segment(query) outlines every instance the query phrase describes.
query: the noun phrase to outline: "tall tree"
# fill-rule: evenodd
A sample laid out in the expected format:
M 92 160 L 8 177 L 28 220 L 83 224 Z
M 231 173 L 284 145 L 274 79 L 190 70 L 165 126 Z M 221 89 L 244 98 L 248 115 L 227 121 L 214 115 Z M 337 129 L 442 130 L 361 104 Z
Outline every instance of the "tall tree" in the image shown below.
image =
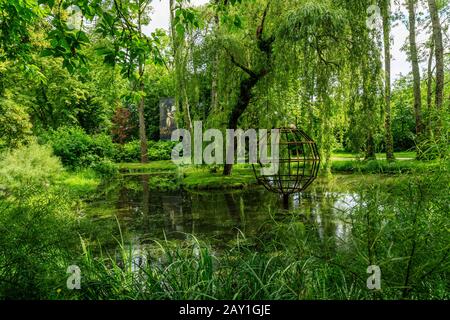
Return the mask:
M 194 10 L 185 6 L 183 0 L 170 0 L 169 4 L 170 8 L 170 15 L 171 37 L 174 63 L 176 87 L 177 90 L 175 99 L 175 103 L 178 111 L 182 116 L 181 122 L 190 130 L 193 130 L 192 123 L 190 105 L 188 97 L 188 90 L 187 85 L 186 72 L 189 56 L 189 49 L 186 43 L 186 36 L 189 31 L 190 33 L 190 26 L 198 27 L 198 22 L 196 14 Z
M 98 48 L 98 52 L 104 56 L 104 61 L 107 63 L 120 66 L 122 75 L 126 78 L 130 80 L 131 90 L 129 97 L 131 102 L 137 105 L 139 122 L 139 129 L 141 162 L 148 163 L 147 137 L 144 110 L 145 106 L 144 81 L 145 67 L 146 63 L 157 63 L 159 64 L 163 62 L 158 48 L 159 40 L 157 33 L 148 36 L 143 33 L 142 27 L 148 23 L 150 19 L 148 14 L 150 7 L 151 0 L 113 0 L 111 9 L 102 12 L 101 18 L 97 26 L 97 30 L 102 36 L 111 40 L 112 45 Z
M 247 108 L 253 96 L 252 90 L 255 88 L 259 81 L 265 77 L 270 71 L 270 65 L 263 65 L 259 66 L 258 70 L 252 70 L 238 61 L 236 57 L 229 53 L 232 63 L 246 73 L 247 77 L 242 79 L 239 85 L 239 93 L 238 98 L 231 111 L 228 121 L 228 129 L 237 129 L 239 120 L 240 118 Z M 275 38 L 267 37 L 266 38 L 264 33 L 267 14 L 269 9 L 270 2 L 269 0 L 262 14 L 261 21 L 256 31 L 256 41 L 259 52 L 268 59 L 272 50 L 272 45 Z M 232 168 L 233 164 L 225 164 L 223 174 L 226 176 L 231 175 Z M 235 143 L 229 145 L 232 147 L 236 145 Z
M 214 62 L 212 67 L 213 69 L 212 73 L 211 90 L 211 110 L 216 110 L 216 109 L 218 105 L 218 77 L 219 69 L 218 71 L 220 61 L 219 56 L 219 51 L 216 47 L 214 53 Z M 218 32 L 220 23 L 219 14 L 218 10 L 216 10 L 214 14 L 213 20 L 213 24 L 214 32 Z M 220 3 L 220 0 L 214 0 L 214 3 L 217 7 Z
M 148 163 L 148 150 L 146 128 L 144 112 L 145 105 L 144 88 L 144 82 L 143 78 L 144 74 L 144 65 L 146 56 L 145 54 L 138 57 L 138 68 L 139 76 L 137 82 L 137 86 L 139 89 L 140 93 L 138 105 L 139 127 L 140 146 L 141 154 L 141 163 Z M 143 14 L 144 14 L 146 6 L 149 5 L 149 1 L 138 0 L 137 21 L 138 26 L 137 31 L 138 35 L 145 40 L 142 31 Z
M 412 66 L 413 76 L 414 103 L 414 107 L 416 128 L 416 134 L 419 140 L 423 130 L 422 113 L 421 86 L 421 80 L 418 57 L 416 39 L 416 15 L 415 10 L 416 0 L 408 0 L 407 4 L 408 8 L 409 20 L 409 31 L 410 57 Z
M 432 86 L 433 82 L 433 62 L 434 48 L 434 44 L 433 37 L 431 37 L 430 42 L 431 42 L 428 60 L 427 71 L 427 108 L 429 112 L 432 108 L 433 94 L 433 90 Z
M 390 0 L 382 0 L 382 6 L 381 10 L 382 14 L 383 34 L 384 53 L 385 75 L 385 86 L 384 90 L 385 106 L 385 139 L 386 157 L 389 162 L 395 160 L 393 146 L 393 140 L 391 124 L 391 64 L 390 41 L 390 32 L 391 28 L 390 15 Z
M 442 29 L 441 25 L 437 6 L 435 0 L 428 0 L 428 5 L 430 13 L 431 20 L 435 54 L 436 72 L 436 80 L 435 101 L 436 109 L 440 110 L 443 104 L 444 86 L 444 53 L 442 33 Z

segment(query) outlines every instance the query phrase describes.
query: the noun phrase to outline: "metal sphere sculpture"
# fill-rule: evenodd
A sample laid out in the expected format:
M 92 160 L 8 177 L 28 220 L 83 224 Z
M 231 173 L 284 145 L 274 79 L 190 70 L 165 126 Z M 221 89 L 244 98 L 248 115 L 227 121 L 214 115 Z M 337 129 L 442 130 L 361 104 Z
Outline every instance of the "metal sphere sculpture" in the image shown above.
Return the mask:
M 272 175 L 261 175 L 260 168 L 265 167 L 261 162 L 253 167 L 254 173 L 259 183 L 263 185 L 269 191 L 282 194 L 284 199 L 285 205 L 288 204 L 289 196 L 294 193 L 305 191 L 317 177 L 320 163 L 320 156 L 315 141 L 304 132 L 304 131 L 294 128 L 283 128 L 279 129 L 280 136 L 279 147 L 279 169 L 277 173 Z M 267 141 L 271 142 L 270 131 L 268 134 Z

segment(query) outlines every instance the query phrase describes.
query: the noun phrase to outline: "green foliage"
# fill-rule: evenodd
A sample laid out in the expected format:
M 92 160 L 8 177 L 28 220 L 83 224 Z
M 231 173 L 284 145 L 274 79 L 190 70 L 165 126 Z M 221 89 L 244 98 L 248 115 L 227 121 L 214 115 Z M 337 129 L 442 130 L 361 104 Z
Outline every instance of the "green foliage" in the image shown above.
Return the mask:
M 369 30 L 365 24 L 371 0 L 305 1 L 290 0 L 214 1 L 193 9 L 191 0 L 173 0 L 171 34 L 160 29 L 148 35 L 143 29 L 151 19 L 151 0 L 116 0 L 111 7 L 101 0 L 0 0 L 0 299 L 43 299 L 47 298 L 128 299 L 449 299 L 449 189 L 449 99 L 436 109 L 433 56 L 428 43 L 418 50 L 430 58 L 430 71 L 422 83 L 424 136 L 416 137 L 411 75 L 401 76 L 392 89 L 392 130 L 395 150 L 416 150 L 417 161 L 333 161 L 331 151 L 337 147 L 373 158 L 384 149 L 383 78 L 380 30 Z M 159 141 L 159 101 L 166 97 L 175 97 L 178 127 L 185 127 L 190 121 L 203 120 L 206 128 L 225 128 L 230 124 L 243 128 L 271 128 L 296 124 L 316 139 L 327 171 L 354 173 L 352 182 L 358 190 L 351 208 L 332 216 L 344 224 L 317 222 L 325 203 L 312 192 L 314 210 L 302 207 L 295 212 L 275 215 L 268 207 L 268 222 L 259 228 L 257 237 L 245 235 L 245 224 L 253 222 L 241 197 L 237 214 L 244 228 L 233 242 L 218 249 L 187 235 L 185 241 L 150 244 L 146 234 L 147 264 L 138 269 L 121 238 L 119 259 L 96 253 L 100 249 L 89 243 L 100 235 L 112 246 L 116 232 L 107 222 L 86 217 L 84 201 L 102 197 L 112 188 L 101 184 L 119 172 L 133 176 L 128 188 L 145 197 L 160 192 L 164 198 L 173 191 L 245 188 L 257 183 L 249 166 L 236 165 L 232 175 L 224 177 L 218 171 L 219 166 L 191 166 L 179 168 L 169 161 L 174 142 Z M 383 291 L 366 291 L 366 265 L 379 264 L 383 269 Z M 65 291 L 67 265 L 78 263 L 83 269 L 82 291 Z M 138 126 L 140 116 L 144 116 L 150 163 L 142 165 Z M 80 8 L 83 18 L 75 29 L 67 24 L 72 4 Z M 443 33 L 448 32 L 448 1 L 439 4 Z M 419 18 L 425 34 L 431 30 L 427 13 Z M 104 217 L 116 212 L 106 200 Z M 169 224 L 179 217 L 171 211 L 165 218 Z M 349 230 L 349 240 L 336 233 L 340 230 Z M 448 81 L 444 82 L 444 98 L 450 94 Z M 381 174 L 389 175 L 389 182 L 380 183 Z M 32 134 L 39 136 L 45 145 L 35 143 Z M 195 216 L 196 207 L 182 212 Z M 351 158 L 339 153 L 336 158 Z
M 119 152 L 117 156 L 116 161 L 121 162 L 138 162 L 140 158 L 140 142 L 137 140 L 135 140 L 130 142 L 123 145 L 119 145 Z
M 396 85 L 393 91 L 392 104 L 392 131 L 394 139 L 394 148 L 396 151 L 401 150 L 407 150 L 415 147 L 415 122 L 413 105 L 412 84 L 408 82 L 406 78 L 403 78 L 396 82 Z
M 202 22 L 199 18 L 200 15 L 196 9 L 191 7 L 185 7 L 182 0 L 176 0 L 176 5 L 172 8 L 175 12 L 173 23 L 178 37 L 184 37 L 186 32 L 196 28 L 200 28 Z M 235 1 L 231 1 L 233 5 Z
M 37 1 L 8 1 L 2 0 L 0 3 L 0 11 L 2 14 L 0 21 L 0 49 L 2 53 L 2 59 L 5 56 L 10 59 L 18 59 L 23 61 L 27 61 L 28 56 L 31 52 L 32 48 L 30 41 L 31 26 L 44 16 L 45 12 L 41 7 Z
M 62 191 L 51 188 L 35 188 L 23 183 L 21 195 L 28 194 L 27 198 L 22 197 L 16 200 L 0 200 L 0 297 L 11 299 L 43 299 L 52 291 L 65 282 L 66 275 L 65 271 L 75 251 L 71 250 L 76 246 L 79 238 L 77 233 L 76 218 L 70 208 L 71 201 Z
M 74 197 L 79 197 L 83 199 L 88 198 L 92 198 L 95 193 L 101 182 L 99 174 L 91 168 L 81 170 L 74 172 L 66 172 L 61 178 L 61 185 L 68 190 L 69 194 Z
M 0 98 L 0 149 L 5 148 L 14 148 L 28 140 L 31 135 L 31 131 L 32 125 L 28 114 L 23 106 L 14 102 L 14 101 L 9 98 L 9 94 L 4 97 Z
M 172 151 L 176 143 L 169 141 L 158 141 L 156 142 L 152 141 L 148 141 L 148 152 L 149 160 L 153 161 L 166 160 L 170 160 Z M 118 153 L 115 160 L 119 162 L 140 162 L 140 141 L 135 140 L 118 147 Z
M 91 136 L 85 133 L 84 130 L 78 127 L 62 127 L 57 130 L 52 131 L 44 137 L 44 140 L 48 142 L 53 148 L 55 155 L 60 157 L 64 165 L 72 169 L 90 166 L 105 159 L 113 159 L 115 156 L 116 150 L 110 136 L 102 134 Z
M 438 172 L 443 168 L 448 168 L 450 164 L 448 161 L 432 161 L 428 162 L 414 161 L 402 161 L 390 162 L 382 160 L 372 160 L 370 161 L 333 161 L 331 168 L 333 172 L 362 173 L 371 174 L 399 174 L 418 173 L 416 172 L 425 173 L 425 172 L 432 173 Z
M 211 190 L 234 189 L 242 189 L 257 184 L 257 182 L 251 167 L 241 166 L 235 166 L 233 174 L 230 176 L 223 176 L 220 171 L 212 174 L 208 168 L 198 168 L 192 167 L 185 170 L 184 173 L 185 177 L 182 181 L 183 187 L 189 190 Z
M 91 168 L 101 176 L 104 177 L 112 177 L 117 175 L 118 174 L 118 170 L 116 165 L 112 161 L 108 159 L 104 159 L 104 160 L 94 162 L 91 166 Z
M 148 71 L 144 78 L 145 94 L 145 116 L 147 127 L 148 138 L 155 141 L 159 140 L 160 128 L 160 102 L 161 98 L 171 97 L 175 96 L 174 78 L 173 74 L 164 67 L 162 66 L 156 65 L 147 67 Z M 138 137 L 138 133 L 136 129 L 133 136 L 137 139 Z M 168 39 L 164 39 L 167 44 L 168 46 Z
M 149 159 L 154 161 L 159 160 L 170 160 L 172 151 L 176 144 L 176 142 L 168 141 L 161 141 L 163 140 L 155 142 L 150 142 L 149 145 Z
M 21 195 L 24 187 L 48 188 L 55 180 L 62 171 L 63 168 L 59 159 L 53 155 L 51 148 L 48 146 L 41 146 L 36 143 L 32 143 L 26 146 L 23 146 L 7 153 L 0 162 L 0 188 L 6 190 L 7 194 L 11 193 Z
M 119 170 L 126 175 L 137 175 L 148 174 L 150 177 L 149 185 L 154 189 L 164 189 L 164 178 L 168 179 L 170 184 L 175 185 L 172 187 L 177 189 L 182 188 L 186 190 L 200 190 L 204 191 L 208 190 L 231 189 L 241 189 L 258 184 L 254 176 L 252 167 L 247 165 L 236 165 L 233 174 L 225 177 L 215 167 L 209 167 L 189 166 L 180 168 L 170 161 L 153 161 L 147 164 L 129 163 L 122 163 L 118 165 Z
M 54 288 L 63 281 L 65 276 L 64 271 L 71 258 L 70 249 L 77 244 L 76 217 L 71 209 L 72 201 L 67 195 L 64 189 L 60 189 L 57 182 L 63 169 L 59 159 L 53 155 L 50 147 L 32 143 L 7 153 L 0 163 L 0 298 L 21 299 L 29 298 L 42 299 Z
M 168 171 L 172 171 L 173 172 L 177 171 L 178 167 L 171 161 L 153 161 L 144 164 L 142 163 L 120 163 L 116 165 L 122 172 L 127 173 L 164 173 Z
M 5 83 L 16 99 L 22 102 L 33 120 L 36 132 L 71 125 L 80 126 L 89 133 L 105 132 L 109 127 L 111 118 L 116 101 L 123 91 L 124 83 L 118 79 L 113 71 L 98 64 L 93 53 L 89 51 L 89 55 L 93 60 L 93 66 L 84 74 L 78 71 L 71 74 L 61 66 L 61 59 L 36 58 L 36 63 L 46 80 L 42 81 L 35 79 L 24 78 L 22 73 L 18 72 L 17 68 L 9 68 L 5 79 Z
M 153 32 L 149 37 L 142 32 L 141 25 L 145 25 L 149 20 L 148 13 L 150 0 L 134 2 L 132 1 L 118 1 L 118 5 L 112 6 L 110 10 L 103 10 L 98 18 L 100 18 L 95 31 L 102 37 L 111 40 L 112 45 L 97 48 L 97 53 L 104 58 L 104 62 L 112 66 L 119 65 L 122 76 L 135 81 L 142 77 L 142 73 L 137 75 L 136 70 L 141 68 L 145 61 L 151 58 L 156 64 L 162 64 L 163 62 L 158 46 L 159 44 L 159 32 Z M 139 18 L 138 25 L 130 22 Z M 136 91 L 133 94 L 141 94 Z

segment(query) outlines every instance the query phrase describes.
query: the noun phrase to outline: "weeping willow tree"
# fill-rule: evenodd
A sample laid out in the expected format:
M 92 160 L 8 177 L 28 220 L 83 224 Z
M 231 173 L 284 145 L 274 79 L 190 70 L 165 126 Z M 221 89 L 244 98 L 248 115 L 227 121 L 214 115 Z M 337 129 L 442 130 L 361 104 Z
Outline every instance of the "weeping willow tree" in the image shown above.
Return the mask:
M 349 17 L 352 22 L 350 26 L 350 47 L 346 75 L 348 82 L 348 106 L 347 110 L 348 120 L 347 135 L 354 152 L 363 152 L 366 160 L 376 159 L 375 150 L 375 142 L 380 130 L 382 104 L 383 88 L 381 68 L 380 31 L 376 28 L 368 29 L 366 24 L 367 14 L 367 8 L 372 4 L 371 1 L 345 1 L 340 4 L 350 15 Z
M 191 38 L 190 61 L 182 66 L 192 88 L 188 90 L 186 105 L 190 106 L 192 120 L 203 119 L 211 126 L 231 129 L 257 127 L 270 129 L 294 124 L 309 132 L 318 141 L 325 169 L 329 170 L 332 151 L 336 144 L 336 136 L 355 135 L 355 149 L 365 151 L 367 158 L 375 158 L 375 140 L 380 127 L 382 106 L 381 55 L 377 35 L 366 28 L 367 9 L 372 3 L 367 0 L 337 1 L 274 1 L 269 0 L 233 1 L 216 0 L 202 10 L 205 21 L 203 29 L 197 37 Z M 232 165 L 225 165 L 223 175 L 231 175 Z M 202 112 L 205 103 L 210 105 L 207 112 Z M 207 96 L 197 92 L 208 91 Z
M 189 48 L 187 44 L 187 37 L 183 26 L 178 23 L 176 13 L 177 9 L 182 9 L 183 3 L 175 0 L 170 0 L 170 19 L 173 56 L 174 62 L 175 79 L 177 95 L 176 94 L 175 101 L 176 109 L 181 115 L 178 120 L 178 122 L 190 130 L 192 129 L 192 125 L 189 102 L 187 95 L 187 89 L 185 84 L 187 83 L 186 74 L 187 64 L 189 56 Z
M 348 22 L 346 12 L 330 2 L 317 3 L 305 2 L 287 13 L 278 31 L 278 52 L 277 63 L 280 67 L 277 71 L 277 79 L 282 77 L 286 69 L 289 75 L 286 80 L 295 82 L 298 88 L 300 100 L 294 108 L 298 110 L 300 117 L 294 120 L 298 126 L 305 127 L 318 141 L 325 168 L 329 171 L 331 154 L 334 145 L 335 117 L 341 110 L 340 91 L 345 75 L 346 57 L 351 49 L 349 45 Z M 292 47 L 295 53 L 291 55 Z

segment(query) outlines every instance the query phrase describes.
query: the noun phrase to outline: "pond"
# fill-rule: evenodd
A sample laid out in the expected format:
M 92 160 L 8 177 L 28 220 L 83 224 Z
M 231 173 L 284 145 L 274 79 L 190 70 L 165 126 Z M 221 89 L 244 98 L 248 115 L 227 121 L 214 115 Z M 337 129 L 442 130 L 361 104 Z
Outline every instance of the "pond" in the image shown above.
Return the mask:
M 161 179 L 168 173 L 124 175 L 117 179 L 104 183 L 84 209 L 91 232 L 83 235 L 97 261 L 105 261 L 107 266 L 117 266 L 136 274 L 139 283 L 151 283 L 155 297 L 164 296 L 186 298 L 201 283 L 200 298 L 206 293 L 216 298 L 231 297 L 237 293 L 243 298 L 279 297 L 280 290 L 285 290 L 282 296 L 296 299 L 300 297 L 313 298 L 379 298 L 380 292 L 372 292 L 367 288 L 368 266 L 382 267 L 383 294 L 387 297 L 403 297 L 411 294 L 403 288 L 414 288 L 414 292 L 428 298 L 430 286 L 437 288 L 436 297 L 448 297 L 448 199 L 445 182 L 427 176 L 413 175 L 376 175 L 350 174 L 317 179 L 305 193 L 291 195 L 288 211 L 278 195 L 270 193 L 260 186 L 247 187 L 241 190 L 191 191 L 170 187 L 171 178 Z M 171 283 L 169 287 L 159 288 L 161 283 Z M 173 191 L 157 191 L 163 187 Z M 421 280 L 428 277 L 426 284 Z
M 116 217 L 119 224 L 128 236 L 127 242 L 144 244 L 153 240 L 183 240 L 193 235 L 200 240 L 205 240 L 219 248 L 240 236 L 258 237 L 266 226 L 289 217 L 306 224 L 313 225 L 318 239 L 334 237 L 338 243 L 348 237 L 351 227 L 347 220 L 347 211 L 358 204 L 359 194 L 349 188 L 342 188 L 342 181 L 349 180 L 345 175 L 334 177 L 339 183 L 331 183 L 326 179 L 318 179 L 308 191 L 301 194 L 291 195 L 289 211 L 285 210 L 279 196 L 269 192 L 262 187 L 257 186 L 241 190 L 229 190 L 198 192 L 181 190 L 175 191 L 155 191 L 149 183 L 149 175 L 136 175 L 124 176 L 117 180 L 109 182 L 102 187 L 106 192 L 96 200 L 89 203 L 86 211 L 93 222 L 99 222 Z

